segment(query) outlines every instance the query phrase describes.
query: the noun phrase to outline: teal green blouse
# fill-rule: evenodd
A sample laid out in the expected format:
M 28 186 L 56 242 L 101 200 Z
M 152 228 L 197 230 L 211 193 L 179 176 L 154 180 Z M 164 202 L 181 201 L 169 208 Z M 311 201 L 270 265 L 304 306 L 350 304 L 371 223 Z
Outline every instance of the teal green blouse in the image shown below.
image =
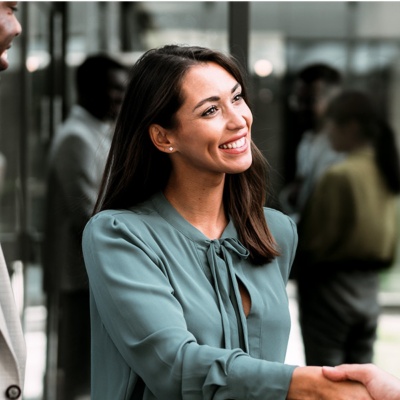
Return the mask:
M 86 226 L 83 238 L 83 252 L 90 283 L 92 338 L 92 400 L 181 399 L 251 399 L 274 400 L 285 399 L 294 367 L 284 364 L 290 328 L 290 321 L 286 285 L 297 244 L 296 228 L 290 219 L 277 211 L 265 208 L 265 218 L 282 254 L 272 262 L 262 266 L 254 266 L 248 260 L 248 252 L 239 241 L 233 223 L 229 223 L 219 240 L 210 240 L 181 216 L 166 199 L 162 193 L 158 193 L 144 203 L 129 210 L 108 210 L 95 215 Z M 247 318 L 243 311 L 238 285 L 238 280 L 246 287 L 251 297 L 251 309 Z

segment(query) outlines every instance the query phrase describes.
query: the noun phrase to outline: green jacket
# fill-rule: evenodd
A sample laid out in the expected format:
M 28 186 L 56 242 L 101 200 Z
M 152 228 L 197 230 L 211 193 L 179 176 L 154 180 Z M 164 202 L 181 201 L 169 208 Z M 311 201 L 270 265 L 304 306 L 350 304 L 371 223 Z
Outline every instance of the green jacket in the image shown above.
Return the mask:
M 390 263 L 394 258 L 397 236 L 396 197 L 388 188 L 375 162 L 373 148 L 365 147 L 348 155 L 344 161 L 329 168 L 319 180 L 308 202 L 299 226 L 299 254 L 307 260 L 309 264 L 348 262 L 385 262 Z

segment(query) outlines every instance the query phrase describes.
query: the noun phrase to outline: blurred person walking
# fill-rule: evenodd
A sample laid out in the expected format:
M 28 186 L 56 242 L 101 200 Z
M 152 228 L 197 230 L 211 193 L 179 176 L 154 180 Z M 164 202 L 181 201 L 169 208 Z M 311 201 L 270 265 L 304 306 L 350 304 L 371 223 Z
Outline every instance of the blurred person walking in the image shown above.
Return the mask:
M 6 265 L 1 247 L 0 248 L 0 399 L 20 399 L 22 396 L 25 375 L 26 353 L 26 348 L 19 314 L 16 305 L 10 282 L 9 272 Z M 21 26 L 16 17 L 15 13 L 17 10 L 17 2 L 0 2 L 0 71 L 5 71 L 8 67 L 7 52 L 11 46 L 13 39 L 21 33 Z
M 378 318 L 380 311 L 377 298 L 379 285 L 379 271 L 389 267 L 394 259 L 397 237 L 396 198 L 400 191 L 399 159 L 394 133 L 385 121 L 381 120 L 374 109 L 368 96 L 358 91 L 347 91 L 335 98 L 329 106 L 326 115 L 326 129 L 334 149 L 346 153 L 346 159 L 332 166 L 321 176 L 306 206 L 299 227 L 299 244 L 297 260 L 297 273 L 300 319 L 307 364 L 333 366 L 345 363 L 368 363 L 372 361 Z
M 125 66 L 105 55 L 100 54 L 88 57 L 76 71 L 77 104 L 73 106 L 68 117 L 56 133 L 49 155 L 44 250 L 43 248 L 44 286 L 48 299 L 48 308 L 51 315 L 48 330 L 49 338 L 55 329 L 58 335 L 57 369 L 59 392 L 58 398 L 64 400 L 72 400 L 79 395 L 87 395 L 90 391 L 90 323 L 88 283 L 81 253 L 81 245 L 82 231 L 93 210 L 112 137 L 112 124 L 116 118 L 122 101 L 128 76 Z
M 295 112 L 295 117 L 297 134 L 301 135 L 296 152 L 296 162 L 295 179 L 284 188 L 280 195 L 283 210 L 289 214 L 297 223 L 301 217 L 301 213 L 318 179 L 329 166 L 343 159 L 343 155 L 333 150 L 322 124 L 324 113 L 329 103 L 341 90 L 341 76 L 338 70 L 326 64 L 313 64 L 304 68 L 298 73 L 290 103 L 292 108 Z

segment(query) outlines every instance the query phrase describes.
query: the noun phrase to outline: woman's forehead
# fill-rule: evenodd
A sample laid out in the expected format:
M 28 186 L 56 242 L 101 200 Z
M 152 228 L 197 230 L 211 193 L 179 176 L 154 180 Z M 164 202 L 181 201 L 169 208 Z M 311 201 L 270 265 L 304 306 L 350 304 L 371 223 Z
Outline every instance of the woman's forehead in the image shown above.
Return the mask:
M 183 78 L 181 88 L 185 98 L 189 97 L 193 98 L 201 98 L 204 96 L 210 96 L 219 95 L 226 92 L 230 93 L 237 84 L 237 80 L 225 69 L 216 63 L 204 63 L 200 64 L 196 64 L 189 69 Z

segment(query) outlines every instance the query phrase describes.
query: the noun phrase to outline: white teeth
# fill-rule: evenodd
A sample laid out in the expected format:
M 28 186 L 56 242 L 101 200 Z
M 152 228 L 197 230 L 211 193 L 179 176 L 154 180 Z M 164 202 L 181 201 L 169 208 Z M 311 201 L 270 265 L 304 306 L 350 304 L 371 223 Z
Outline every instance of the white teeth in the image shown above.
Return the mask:
M 223 149 L 234 149 L 242 147 L 245 143 L 245 137 L 242 138 L 238 140 L 238 141 L 226 144 L 224 144 L 220 146 L 219 147 Z

